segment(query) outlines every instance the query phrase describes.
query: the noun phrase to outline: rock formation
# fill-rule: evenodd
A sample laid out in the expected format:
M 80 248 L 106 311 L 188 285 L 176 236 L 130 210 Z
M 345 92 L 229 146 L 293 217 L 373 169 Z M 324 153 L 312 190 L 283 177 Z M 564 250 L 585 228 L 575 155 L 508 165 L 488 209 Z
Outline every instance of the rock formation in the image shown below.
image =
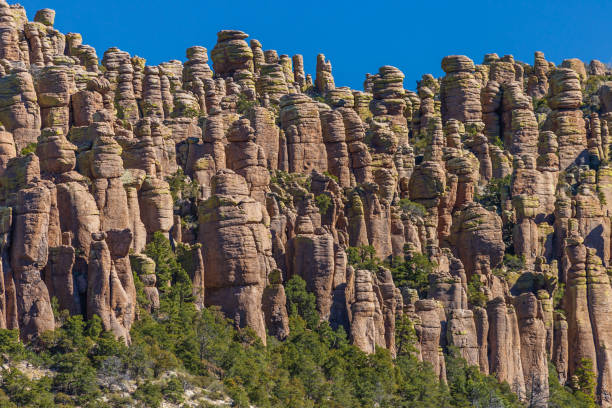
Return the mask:
M 207 305 L 219 305 L 222 311 L 235 322 L 238 327 L 250 326 L 265 341 L 265 323 L 262 308 L 262 296 L 269 275 L 276 266 L 272 256 L 272 246 L 266 228 L 269 219 L 264 207 L 249 196 L 249 189 L 243 177 L 229 170 L 221 170 L 213 177 L 212 184 L 213 196 L 201 204 L 199 211 L 199 221 L 200 225 L 199 242 L 203 244 L 204 266 L 206 273 L 205 285 L 206 289 L 205 297 Z
M 442 79 L 425 73 L 410 91 L 401 70 L 388 64 L 365 76 L 363 91 L 340 86 L 325 55 L 316 55 L 316 73 L 306 73 L 310 57 L 269 50 L 240 30 L 221 30 L 210 50 L 198 45 L 187 48 L 185 63 L 173 59 L 155 66 L 114 46 L 100 54 L 75 33 L 62 34 L 54 28 L 55 12 L 44 8 L 29 22 L 23 8 L 0 1 L 0 252 L 3 278 L 0 282 L 0 328 L 17 329 L 25 342 L 55 328 L 52 303 L 73 315 L 98 316 L 104 329 L 130 343 L 130 327 L 144 313 L 158 313 L 166 289 L 154 261 L 143 254 L 147 244 L 161 235 L 194 266 L 189 271 L 196 307 L 218 306 L 237 328 L 249 327 L 265 342 L 268 334 L 282 340 L 289 336 L 286 283 L 299 277 L 314 295 L 319 318 L 344 329 L 355 346 L 371 354 L 380 346 L 396 355 L 395 318 L 410 318 L 417 334 L 416 357 L 430 364 L 440 380 L 446 380 L 445 358 L 454 347 L 469 364 L 509 384 L 522 400 L 544 407 L 549 399 L 547 360 L 555 366 L 561 383 L 570 387 L 585 358 L 593 364 L 598 404 L 612 407 L 611 329 L 609 325 L 612 192 L 611 155 L 612 83 L 606 80 L 611 71 L 602 62 L 567 59 L 557 68 L 536 51 L 532 66 L 507 55 L 487 54 L 480 66 L 461 54 L 442 58 Z M 400 274 L 417 266 L 428 269 L 427 281 L 412 288 Z

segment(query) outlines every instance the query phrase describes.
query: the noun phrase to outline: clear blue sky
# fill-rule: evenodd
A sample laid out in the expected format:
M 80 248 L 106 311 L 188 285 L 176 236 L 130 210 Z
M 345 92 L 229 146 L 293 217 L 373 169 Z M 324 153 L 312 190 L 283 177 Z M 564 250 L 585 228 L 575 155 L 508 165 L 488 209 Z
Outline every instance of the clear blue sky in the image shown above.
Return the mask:
M 542 50 L 548 59 L 558 63 L 567 58 L 579 58 L 587 62 L 594 58 L 606 63 L 612 62 L 612 1 L 540 1 L 383 1 L 256 1 L 223 0 L 207 1 L 185 0 L 102 0 L 21 0 L 31 20 L 39 8 L 54 8 L 57 12 L 55 27 L 64 32 L 80 32 L 85 42 L 95 47 L 101 59 L 105 49 L 114 46 L 145 58 L 151 65 L 173 59 L 184 60 L 185 48 L 194 45 L 204 45 L 210 52 L 216 41 L 216 32 L 222 29 L 240 29 L 259 40 L 265 49 L 275 49 L 281 54 L 303 54 L 307 73 L 314 73 L 316 54 L 323 53 L 331 60 L 336 84 L 361 89 L 366 72 L 376 72 L 380 65 L 394 65 L 406 73 L 405 88 L 414 89 L 416 80 L 426 73 L 441 75 L 440 60 L 447 54 L 466 54 L 480 64 L 484 53 L 513 54 L 515 58 L 533 64 L 533 51 Z

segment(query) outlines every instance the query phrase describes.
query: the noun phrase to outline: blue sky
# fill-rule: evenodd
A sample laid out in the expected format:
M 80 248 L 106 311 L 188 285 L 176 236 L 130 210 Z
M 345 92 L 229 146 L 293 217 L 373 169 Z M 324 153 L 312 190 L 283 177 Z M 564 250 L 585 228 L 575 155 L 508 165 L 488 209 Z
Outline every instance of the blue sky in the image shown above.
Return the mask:
M 606 63 L 612 63 L 612 1 L 541 1 L 359 1 L 255 1 L 225 0 L 207 1 L 185 0 L 156 0 L 140 1 L 118 0 L 20 0 L 31 20 L 38 9 L 51 7 L 57 11 L 55 27 L 64 32 L 81 32 L 85 43 L 95 46 L 100 59 L 107 48 L 114 46 L 147 59 L 148 63 L 154 64 L 173 59 L 184 60 L 185 49 L 193 45 L 204 45 L 210 52 L 216 41 L 216 32 L 222 29 L 240 29 L 259 40 L 265 49 L 275 49 L 281 54 L 303 54 L 307 73 L 314 73 L 317 53 L 323 53 L 331 60 L 336 84 L 361 89 L 366 72 L 375 72 L 381 65 L 394 65 L 406 73 L 405 88 L 414 89 L 416 80 L 424 73 L 443 75 L 439 64 L 445 55 L 466 54 L 480 64 L 485 53 L 513 54 L 515 59 L 533 63 L 533 51 L 543 51 L 548 59 L 558 63 L 567 58 L 579 58 L 587 62 L 594 58 Z

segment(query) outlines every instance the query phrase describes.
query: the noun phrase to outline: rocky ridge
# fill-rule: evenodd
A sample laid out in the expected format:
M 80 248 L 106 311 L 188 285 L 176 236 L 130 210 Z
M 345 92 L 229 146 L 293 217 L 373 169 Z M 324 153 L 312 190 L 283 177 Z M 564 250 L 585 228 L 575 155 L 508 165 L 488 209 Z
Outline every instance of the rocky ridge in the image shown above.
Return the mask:
M 424 75 L 413 92 L 405 89 L 403 72 L 389 65 L 366 77 L 363 92 L 335 85 L 331 62 L 319 54 L 315 76 L 305 74 L 302 55 L 279 55 L 239 30 L 221 30 L 211 53 L 199 45 L 186 50 L 186 63 L 175 60 L 153 66 L 114 47 L 101 56 L 76 33 L 63 34 L 53 28 L 55 13 L 45 8 L 29 22 L 23 7 L 0 0 L 0 222 L 2 238 L 0 293 L 0 328 L 17 329 L 25 342 L 54 327 L 52 299 L 72 314 L 101 317 L 103 328 L 130 343 L 130 327 L 138 316 L 134 275 L 140 279 L 152 310 L 160 304 L 153 262 L 142 251 L 159 232 L 194 253 L 192 281 L 200 306 L 217 306 L 239 327 L 250 327 L 266 343 L 266 333 L 282 340 L 290 331 L 283 284 L 297 274 L 316 297 L 317 312 L 334 327 L 343 327 L 355 345 L 369 353 L 382 346 L 395 354 L 395 321 L 403 315 L 412 319 L 418 338 L 419 358 L 430 363 L 440 380 L 445 381 L 445 351 L 454 346 L 468 362 L 508 383 L 518 396 L 545 407 L 548 397 L 548 359 L 554 363 L 561 382 L 571 385 L 578 370 L 589 361 L 596 376 L 598 402 L 612 407 L 612 360 L 608 352 L 612 329 L 607 322 L 610 300 L 612 173 L 609 162 L 612 113 L 612 69 L 595 60 L 587 64 L 570 58 L 557 67 L 537 51 L 532 65 L 489 53 L 479 65 L 465 56 L 447 56 L 442 60 L 443 78 Z M 421 256 L 432 266 L 425 289 L 418 292 L 396 279 L 393 260 L 409 262 Z M 365 248 L 379 261 L 367 266 L 350 255 Z M 194 188 L 189 196 L 169 182 L 177 179 Z

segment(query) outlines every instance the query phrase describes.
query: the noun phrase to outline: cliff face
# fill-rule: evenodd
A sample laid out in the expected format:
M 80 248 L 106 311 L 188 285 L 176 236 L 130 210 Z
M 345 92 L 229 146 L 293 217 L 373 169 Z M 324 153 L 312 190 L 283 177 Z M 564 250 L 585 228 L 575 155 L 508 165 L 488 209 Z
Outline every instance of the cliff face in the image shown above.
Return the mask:
M 420 358 L 431 363 L 440 380 L 445 378 L 444 354 L 452 345 L 470 363 L 508 383 L 519 396 L 545 407 L 548 396 L 548 359 L 555 364 L 561 382 L 569 384 L 585 358 L 590 360 L 598 382 L 597 395 L 602 406 L 612 406 L 612 328 L 608 322 L 612 299 L 609 279 L 612 191 L 609 161 L 612 128 L 612 71 L 598 61 L 565 60 L 558 68 L 537 51 L 532 65 L 488 53 L 480 66 L 465 56 L 447 56 L 442 60 L 443 78 L 424 75 L 415 92 L 404 90 L 404 73 L 389 65 L 366 77 L 363 92 L 335 85 L 331 64 L 321 53 L 314 76 L 304 72 L 302 55 L 279 55 L 237 30 L 221 30 L 211 52 L 212 70 L 206 47 L 189 47 L 185 64 L 175 60 L 155 66 L 114 47 L 104 52 L 103 59 L 75 33 L 63 34 L 53 28 L 55 13 L 45 8 L 29 23 L 22 7 L 0 0 L 0 223 L 1 243 L 0 328 L 18 329 L 24 341 L 54 328 L 51 298 L 71 314 L 98 315 L 105 329 L 130 342 L 129 330 L 138 313 L 132 264 L 153 310 L 159 305 L 154 264 L 141 252 L 157 231 L 178 243 L 190 244 L 194 268 L 190 271 L 199 305 L 217 306 L 239 327 L 250 327 L 266 342 L 266 332 L 283 340 L 289 332 L 284 283 L 297 274 L 316 296 L 318 313 L 335 327 L 343 326 L 355 344 L 368 353 L 381 346 L 395 353 L 395 319 L 405 313 L 415 322 Z M 394 279 L 389 262 L 370 268 L 348 262 L 349 247 L 369 247 L 379 260 L 427 258 L 433 267 L 421 299 Z M 184 199 L 169 184 L 180 173 L 194 189 L 191 199 Z M 510 264 L 508 254 L 522 259 L 518 266 Z

